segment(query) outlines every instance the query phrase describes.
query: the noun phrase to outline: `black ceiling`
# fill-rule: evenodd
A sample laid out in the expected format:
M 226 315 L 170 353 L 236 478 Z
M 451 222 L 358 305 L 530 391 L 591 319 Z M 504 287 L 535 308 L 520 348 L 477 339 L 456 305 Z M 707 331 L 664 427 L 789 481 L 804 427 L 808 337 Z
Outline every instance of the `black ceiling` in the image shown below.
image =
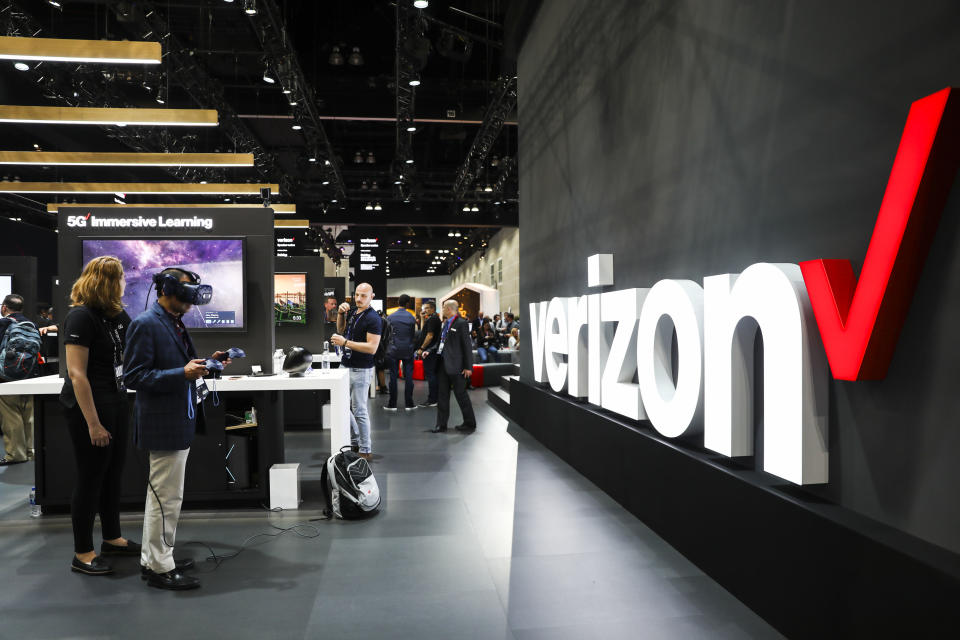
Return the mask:
M 515 163 L 500 160 L 516 156 L 515 90 L 500 123 L 483 122 L 489 106 L 499 98 L 503 79 L 514 77 L 517 35 L 538 3 L 497 0 L 432 1 L 425 10 L 413 9 L 411 0 L 345 0 L 256 0 L 257 15 L 246 15 L 244 1 L 145 2 L 61 1 L 59 8 L 45 0 L 0 1 L 0 27 L 9 35 L 96 39 L 160 40 L 165 54 L 162 66 L 110 66 L 45 63 L 20 73 L 8 62 L 0 62 L 0 104 L 157 107 L 157 90 L 167 91 L 166 107 L 217 108 L 220 112 L 221 127 L 210 129 L 7 125 L 3 150 L 95 151 L 252 151 L 258 160 L 256 169 L 203 170 L 48 168 L 9 167 L 0 173 L 23 180 L 144 181 L 206 180 L 280 182 L 285 193 L 274 200 L 297 203 L 299 217 L 323 224 L 369 225 L 394 244 L 399 239 L 406 252 L 392 261 L 394 277 L 424 274 L 441 239 L 455 226 L 479 248 L 500 227 L 517 225 Z M 416 133 L 398 126 L 397 53 L 422 82 L 411 97 Z M 7 196 L 6 201 L 26 222 L 54 225 L 44 206 L 47 197 Z M 481 128 L 490 135 L 480 163 L 464 164 Z M 471 168 L 466 180 L 462 198 L 455 197 L 458 172 Z M 264 70 L 281 81 L 271 85 L 264 81 Z M 367 203 L 381 203 L 381 211 L 366 211 Z M 292 85 L 294 93 L 285 96 L 280 85 Z M 103 201 L 103 196 L 88 196 L 87 201 Z M 463 212 L 464 203 L 480 211 Z

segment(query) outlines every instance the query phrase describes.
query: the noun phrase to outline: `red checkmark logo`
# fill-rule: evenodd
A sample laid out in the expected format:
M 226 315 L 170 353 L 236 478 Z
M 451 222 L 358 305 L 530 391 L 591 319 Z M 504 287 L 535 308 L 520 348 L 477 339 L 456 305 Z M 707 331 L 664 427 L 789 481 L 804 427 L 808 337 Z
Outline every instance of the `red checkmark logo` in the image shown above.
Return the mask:
M 834 378 L 844 380 L 882 379 L 886 374 L 913 295 L 960 162 L 960 90 L 948 88 L 912 103 L 859 279 L 855 277 L 850 260 L 820 259 L 802 262 L 800 266 Z
M 92 212 L 88 212 L 84 219 L 87 220 L 90 218 Z

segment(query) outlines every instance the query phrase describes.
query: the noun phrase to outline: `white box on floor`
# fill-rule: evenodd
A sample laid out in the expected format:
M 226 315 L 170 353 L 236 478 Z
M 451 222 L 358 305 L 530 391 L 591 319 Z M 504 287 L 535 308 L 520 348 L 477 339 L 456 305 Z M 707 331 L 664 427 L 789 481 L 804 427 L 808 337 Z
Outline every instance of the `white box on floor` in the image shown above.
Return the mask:
M 300 501 L 300 463 L 284 463 L 271 465 L 269 478 L 270 488 L 270 509 L 298 509 Z

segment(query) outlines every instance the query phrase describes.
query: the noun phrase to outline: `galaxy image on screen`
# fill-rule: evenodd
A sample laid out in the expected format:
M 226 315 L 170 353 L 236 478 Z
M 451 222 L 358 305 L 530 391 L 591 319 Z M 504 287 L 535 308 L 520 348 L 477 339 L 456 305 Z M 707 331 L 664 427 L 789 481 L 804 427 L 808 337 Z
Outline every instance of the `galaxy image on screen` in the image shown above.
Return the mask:
M 179 267 L 197 273 L 203 283 L 213 285 L 213 297 L 209 305 L 193 306 L 182 318 L 187 328 L 244 329 L 243 239 L 83 239 L 82 244 L 83 264 L 98 256 L 111 255 L 119 258 L 124 268 L 126 284 L 123 302 L 128 313 L 133 319 L 151 305 L 157 298 L 152 276 L 169 267 Z

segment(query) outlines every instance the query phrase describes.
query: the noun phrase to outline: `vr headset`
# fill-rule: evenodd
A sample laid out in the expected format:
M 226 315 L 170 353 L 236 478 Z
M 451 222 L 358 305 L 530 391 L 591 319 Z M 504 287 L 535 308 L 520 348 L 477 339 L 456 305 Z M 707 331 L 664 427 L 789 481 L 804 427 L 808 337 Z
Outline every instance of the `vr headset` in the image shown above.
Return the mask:
M 153 281 L 159 295 L 172 295 L 179 301 L 193 305 L 204 305 L 211 302 L 213 295 L 213 289 L 211 285 L 201 284 L 200 276 L 193 272 L 177 267 L 175 268 L 188 275 L 191 281 L 187 282 L 180 281 L 179 277 L 174 273 L 158 273 L 153 275 Z

